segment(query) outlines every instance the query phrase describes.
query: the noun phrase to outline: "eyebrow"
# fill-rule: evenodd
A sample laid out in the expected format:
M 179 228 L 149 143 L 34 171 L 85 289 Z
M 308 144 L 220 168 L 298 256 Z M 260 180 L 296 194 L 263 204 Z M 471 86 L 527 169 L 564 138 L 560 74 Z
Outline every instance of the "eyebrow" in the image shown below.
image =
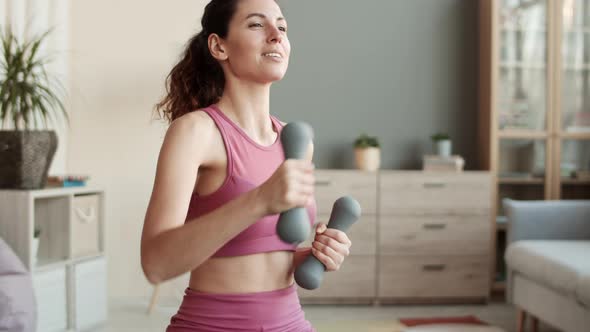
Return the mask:
M 266 17 L 266 15 L 259 13 L 252 13 L 248 15 L 247 14 L 246 20 L 252 17 L 259 17 L 265 19 Z M 285 21 L 285 18 L 283 17 L 279 17 L 278 16 L 277 21 Z

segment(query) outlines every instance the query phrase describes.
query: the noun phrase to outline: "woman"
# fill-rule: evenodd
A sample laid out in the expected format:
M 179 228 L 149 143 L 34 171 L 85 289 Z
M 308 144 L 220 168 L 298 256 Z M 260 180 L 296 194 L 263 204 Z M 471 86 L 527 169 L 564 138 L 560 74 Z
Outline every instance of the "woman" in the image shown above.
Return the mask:
M 281 241 L 276 234 L 275 226 L 280 212 L 299 206 L 306 206 L 312 223 L 315 217 L 314 182 L 311 145 L 307 160 L 285 160 L 279 137 L 283 123 L 269 114 L 270 85 L 284 76 L 287 69 L 290 51 L 286 21 L 274 0 L 213 0 L 207 5 L 201 22 L 203 30 L 189 41 L 183 57 L 168 76 L 168 94 L 157 107 L 170 122 L 160 153 L 153 190 L 144 222 L 141 246 L 141 260 L 143 271 L 150 282 L 156 284 L 190 271 L 190 281 L 178 313 L 172 317 L 168 332 L 193 331 L 314 331 L 301 310 L 293 279 L 293 270 L 308 255 L 313 254 L 331 271 L 338 270 L 349 251 L 351 242 L 344 233 L 318 224 L 312 248 L 296 250 L 295 246 Z

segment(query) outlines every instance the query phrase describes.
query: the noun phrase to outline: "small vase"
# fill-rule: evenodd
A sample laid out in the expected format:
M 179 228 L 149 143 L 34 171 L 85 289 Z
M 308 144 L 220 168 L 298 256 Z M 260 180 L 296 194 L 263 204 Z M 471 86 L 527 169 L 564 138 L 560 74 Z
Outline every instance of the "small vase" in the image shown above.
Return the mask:
M 436 154 L 442 157 L 449 157 L 451 156 L 452 146 L 451 140 L 439 140 L 435 142 Z
M 33 238 L 32 245 L 32 262 L 33 266 L 36 266 L 37 262 L 37 258 L 39 246 L 39 238 Z
M 367 148 L 355 148 L 354 153 L 355 151 L 355 164 L 357 169 L 368 171 L 377 171 L 380 167 L 380 149 L 375 147 L 369 147 Z

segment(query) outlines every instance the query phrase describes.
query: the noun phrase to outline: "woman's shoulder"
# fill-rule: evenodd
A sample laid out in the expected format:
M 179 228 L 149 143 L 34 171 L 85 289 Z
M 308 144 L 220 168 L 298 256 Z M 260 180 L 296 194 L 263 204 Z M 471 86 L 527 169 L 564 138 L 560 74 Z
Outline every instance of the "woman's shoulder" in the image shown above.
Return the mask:
M 168 132 L 172 132 L 184 136 L 202 139 L 205 139 L 213 134 L 215 129 L 215 124 L 209 115 L 204 112 L 198 110 L 196 111 L 190 112 L 183 115 L 172 121 L 168 129 Z

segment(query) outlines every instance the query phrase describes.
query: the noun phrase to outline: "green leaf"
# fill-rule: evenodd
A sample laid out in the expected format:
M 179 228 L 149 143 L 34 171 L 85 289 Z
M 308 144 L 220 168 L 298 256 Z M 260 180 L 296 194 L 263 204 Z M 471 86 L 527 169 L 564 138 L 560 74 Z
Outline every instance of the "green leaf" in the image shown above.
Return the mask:
M 353 145 L 356 149 L 357 148 L 380 147 L 377 137 L 373 137 L 364 133 L 357 137 Z
M 31 47 L 30 53 L 27 61 L 28 65 L 28 68 L 32 68 L 34 67 L 36 62 L 35 58 L 37 51 L 44 40 L 47 36 L 52 30 L 52 28 L 44 33 L 40 36 L 33 40 L 29 46 Z
M 66 90 L 57 78 L 47 74 L 46 65 L 51 61 L 49 56 L 40 54 L 41 46 L 53 29 L 50 29 L 38 36 L 23 42 L 17 39 L 9 28 L 0 34 L 1 53 L 0 64 L 0 125 L 11 122 L 18 131 L 23 124 L 26 129 L 42 125 L 48 128 L 49 122 L 57 123 L 61 120 L 69 121 L 64 105 L 59 96 L 64 95 Z
M 431 140 L 436 141 L 442 140 L 446 140 L 450 139 L 450 137 L 449 135 L 445 133 L 439 132 L 440 133 L 436 133 L 432 135 L 431 136 Z
M 35 101 L 37 105 L 37 107 L 43 115 L 43 118 L 45 122 L 45 123 L 46 128 L 48 124 L 47 121 L 47 116 L 51 113 L 47 110 L 46 106 L 42 100 L 37 95 Z
M 12 114 L 14 125 L 17 130 L 19 129 L 19 125 L 18 121 L 20 117 L 19 112 L 15 109 L 18 107 L 17 100 L 17 95 L 15 90 L 14 87 L 9 87 L 10 89 L 8 100 L 8 107 L 9 107 Z
M 47 125 L 47 114 L 48 112 L 43 102 L 40 97 L 41 96 L 36 95 L 32 96 L 31 103 L 33 108 L 37 110 L 40 115 L 41 113 L 41 118 L 44 122 L 46 127 Z
M 61 112 L 60 116 L 61 115 L 65 117 L 67 120 L 67 113 L 63 104 L 59 98 L 48 88 L 44 86 L 40 85 L 36 86 L 44 93 L 39 94 L 47 98 L 48 102 L 52 105 L 55 105 Z

